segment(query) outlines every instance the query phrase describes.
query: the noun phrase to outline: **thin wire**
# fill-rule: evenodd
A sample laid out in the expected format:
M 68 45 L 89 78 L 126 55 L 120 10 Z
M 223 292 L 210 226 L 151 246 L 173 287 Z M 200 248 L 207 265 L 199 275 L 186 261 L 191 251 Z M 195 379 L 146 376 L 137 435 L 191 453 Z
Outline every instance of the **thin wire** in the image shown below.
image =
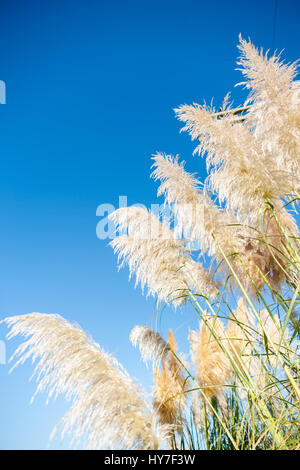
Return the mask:
M 278 1 L 279 0 L 275 0 L 274 3 L 274 10 L 273 25 L 272 42 L 272 52 L 274 52 L 275 42 L 276 29 L 277 19 Z

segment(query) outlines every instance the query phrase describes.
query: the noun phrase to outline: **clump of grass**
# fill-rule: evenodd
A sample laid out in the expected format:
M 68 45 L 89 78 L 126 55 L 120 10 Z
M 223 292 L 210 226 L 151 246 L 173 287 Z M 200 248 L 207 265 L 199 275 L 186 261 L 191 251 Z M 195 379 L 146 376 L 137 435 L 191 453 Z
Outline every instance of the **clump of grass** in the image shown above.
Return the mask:
M 298 449 L 300 440 L 299 325 L 299 241 L 297 224 L 292 214 L 299 200 L 300 118 L 300 85 L 296 80 L 296 64 L 287 65 L 255 48 L 251 43 L 240 39 L 240 67 L 245 78 L 244 87 L 251 91 L 243 106 L 233 110 L 227 95 L 220 113 L 205 105 L 184 105 L 175 110 L 178 117 L 197 144 L 194 153 L 206 156 L 208 176 L 203 183 L 186 171 L 178 156 L 155 154 L 152 177 L 160 183 L 158 193 L 172 209 L 174 228 L 169 227 L 148 211 L 135 207 L 120 209 L 110 216 L 118 228 L 129 232 L 118 236 L 110 243 L 124 265 L 128 264 L 131 275 L 161 303 L 171 304 L 176 308 L 190 302 L 199 318 L 199 330 L 189 332 L 190 363 L 179 353 L 172 330 L 167 342 L 156 332 L 145 326 L 136 326 L 131 333 L 131 341 L 139 347 L 144 359 L 153 361 L 154 388 L 151 403 L 118 362 L 89 340 L 81 330 L 52 315 L 31 314 L 4 320 L 12 327 L 11 335 L 19 334 L 29 337 L 16 352 L 22 362 L 31 356 L 39 361 L 37 365 L 38 390 L 48 389 L 48 394 L 61 393 L 74 400 L 71 409 L 64 418 L 64 429 L 77 438 L 88 436 L 89 448 L 100 448 L 107 445 L 124 448 L 223 449 L 242 450 Z M 189 244 L 197 242 L 198 249 L 192 251 Z M 210 260 L 208 268 L 201 258 Z

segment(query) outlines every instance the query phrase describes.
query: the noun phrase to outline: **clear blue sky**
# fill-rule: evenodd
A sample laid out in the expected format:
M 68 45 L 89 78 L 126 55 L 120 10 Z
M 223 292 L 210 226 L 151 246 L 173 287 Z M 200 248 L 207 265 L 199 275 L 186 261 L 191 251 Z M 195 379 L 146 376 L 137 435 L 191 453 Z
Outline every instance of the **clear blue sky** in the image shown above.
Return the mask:
M 275 0 L 243 1 L 238 0 L 186 1 L 46 0 L 40 1 L 2 0 L 0 6 L 0 77 L 7 85 L 7 105 L 0 105 L 0 317 L 31 312 L 57 313 L 77 322 L 149 389 L 151 385 L 150 375 L 127 338 L 134 324 L 152 324 L 153 300 L 142 297 L 140 289 L 134 290 L 132 282 L 128 283 L 128 269 L 118 272 L 116 259 L 106 242 L 96 238 L 96 208 L 101 202 L 117 205 L 119 195 L 127 195 L 129 204 L 140 202 L 149 205 L 156 202 L 156 185 L 149 177 L 152 154 L 157 150 L 180 154 L 187 162 L 187 168 L 204 177 L 204 162 L 191 155 L 193 147 L 187 134 L 179 134 L 180 125 L 174 118 L 173 108 L 181 104 L 214 99 L 218 106 L 229 89 L 238 106 L 245 96 L 241 89 L 232 87 L 242 78 L 236 67 L 238 33 L 267 49 L 272 47 Z M 45 406 L 45 395 L 39 396 L 33 405 L 28 404 L 36 386 L 27 381 L 33 371 L 30 362 L 8 376 L 8 365 L 0 365 L 0 449 L 46 449 L 53 426 L 67 408 L 63 399 Z M 292 62 L 300 56 L 299 43 L 300 1 L 279 0 L 274 47 L 285 50 L 283 57 Z M 160 330 L 165 336 L 170 326 L 176 330 L 181 349 L 185 349 L 187 328 L 196 325 L 195 315 L 191 310 L 175 311 L 166 309 L 161 317 Z M 64 448 L 68 444 L 55 439 L 49 448 Z M 8 358 L 19 342 L 7 342 Z M 6 328 L 0 325 L 0 341 L 5 338 Z

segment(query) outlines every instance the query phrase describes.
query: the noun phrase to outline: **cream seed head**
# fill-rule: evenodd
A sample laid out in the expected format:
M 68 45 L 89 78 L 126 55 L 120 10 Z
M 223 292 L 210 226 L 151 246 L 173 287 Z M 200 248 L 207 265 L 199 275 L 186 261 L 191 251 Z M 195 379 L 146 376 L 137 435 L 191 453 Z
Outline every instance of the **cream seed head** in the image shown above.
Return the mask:
M 72 433 L 74 441 L 81 439 L 87 439 L 87 448 L 100 449 L 104 447 L 134 449 L 149 449 L 158 448 L 166 438 L 169 432 L 169 428 L 161 426 L 155 412 L 145 399 L 144 392 L 132 379 L 116 359 L 107 353 L 78 327 L 73 325 L 58 315 L 32 314 L 10 317 L 3 320 L 10 327 L 9 338 L 19 335 L 24 336 L 25 340 L 14 353 L 13 357 L 19 358 L 14 367 L 30 358 L 36 362 L 34 373 L 38 383 L 37 392 L 45 391 L 48 395 L 48 399 L 52 396 L 63 395 L 72 402 L 71 407 L 59 423 L 55 431 L 62 426 L 62 435 Z
M 142 288 L 147 287 L 149 295 L 157 296 L 158 300 L 168 303 L 172 302 L 175 307 L 184 303 L 190 291 L 198 288 L 193 280 L 194 276 L 197 280 L 204 295 L 216 295 L 217 290 L 214 284 L 199 262 L 195 263 L 185 248 L 183 242 L 175 238 L 174 232 L 156 218 L 150 211 L 136 207 L 131 207 L 116 210 L 110 217 L 116 224 L 117 228 L 126 228 L 131 235 L 121 235 L 115 238 L 110 244 L 121 260 L 121 266 L 128 264 L 130 275 L 136 274 L 136 284 L 140 283 Z
M 132 330 L 130 334 L 130 340 L 134 347 L 139 347 L 142 357 L 145 362 L 151 360 L 155 363 L 160 362 L 164 360 L 168 354 L 170 347 L 168 343 L 164 341 L 160 334 L 155 331 L 147 326 L 137 325 Z

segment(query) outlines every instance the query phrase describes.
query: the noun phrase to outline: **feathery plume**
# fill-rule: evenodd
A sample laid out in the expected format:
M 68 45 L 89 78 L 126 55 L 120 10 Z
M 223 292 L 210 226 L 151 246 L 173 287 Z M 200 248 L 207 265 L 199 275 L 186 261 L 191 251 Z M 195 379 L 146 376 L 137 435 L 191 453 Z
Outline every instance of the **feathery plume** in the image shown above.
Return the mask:
M 154 370 L 154 381 L 155 383 L 153 391 L 154 397 L 153 406 L 159 418 L 160 423 L 172 425 L 177 432 L 180 432 L 183 420 L 182 409 L 185 405 L 185 399 L 182 387 L 178 380 L 177 376 L 173 371 L 169 371 L 167 365 L 163 363 L 160 371 L 156 366 Z
M 130 336 L 130 340 L 134 347 L 139 346 L 140 351 L 142 357 L 145 362 L 151 360 L 155 363 L 163 361 L 166 357 L 170 349 L 170 345 L 164 341 L 160 334 L 156 332 L 152 329 L 146 326 L 138 325 L 131 330 Z
M 154 163 L 153 165 L 154 169 L 151 175 L 155 181 L 160 180 L 161 182 L 157 192 L 158 196 L 163 195 L 165 196 L 165 200 L 169 205 L 176 204 L 192 204 L 199 203 L 199 191 L 201 184 L 196 178 L 195 175 L 187 173 L 184 168 L 185 162 L 178 163 L 178 154 L 174 157 L 159 152 L 153 156 Z
M 206 314 L 200 324 L 199 331 L 190 330 L 189 337 L 190 347 L 192 359 L 196 369 L 196 374 L 199 384 L 207 398 L 217 398 L 221 406 L 225 406 L 225 399 L 223 386 L 227 384 L 232 374 L 232 369 L 229 360 L 221 347 L 220 342 L 225 348 L 227 343 L 226 334 L 223 325 L 217 317 L 209 318 Z
M 157 413 L 162 424 L 167 424 L 174 425 L 177 431 L 181 431 L 184 418 L 183 417 L 183 411 L 186 406 L 186 399 L 184 391 L 185 387 L 187 384 L 186 378 L 180 362 L 171 354 L 177 352 L 177 347 L 172 330 L 170 328 L 168 339 L 168 343 L 170 347 L 171 351 L 169 350 L 168 355 L 162 364 L 161 370 L 156 366 L 154 370 L 154 400 L 153 405 Z
M 259 233 L 239 229 L 238 233 L 244 240 L 244 244 L 237 244 L 238 237 L 234 237 L 233 252 L 239 253 L 239 260 L 232 263 L 242 282 L 253 294 L 264 287 L 265 279 L 275 288 L 279 288 L 287 278 L 295 281 L 295 273 L 287 260 L 286 237 L 299 253 L 299 247 L 295 241 L 298 231 L 292 216 L 283 206 L 282 198 L 288 198 L 299 189 L 300 121 L 299 117 L 300 103 L 300 89 L 299 82 L 295 82 L 296 64 L 284 65 L 276 56 L 269 58 L 260 52 L 249 42 L 240 39 L 240 49 L 242 53 L 239 64 L 248 81 L 242 83 L 251 91 L 247 103 L 253 102 L 243 120 L 237 121 L 234 114 L 226 104 L 222 113 L 222 119 L 218 119 L 214 108 L 204 105 L 182 106 L 175 110 L 178 119 L 186 123 L 182 130 L 187 130 L 193 138 L 201 141 L 195 151 L 206 156 L 209 175 L 204 185 L 217 194 L 219 201 L 225 204 L 227 211 L 244 225 L 249 224 Z M 266 201 L 271 204 L 284 232 L 276 225 L 272 212 L 266 209 Z M 261 219 L 258 223 L 258 212 Z
M 212 189 L 218 194 L 219 199 L 243 218 L 247 218 L 249 214 L 255 217 L 256 210 L 264 205 L 264 200 L 275 201 L 279 198 L 290 194 L 299 189 L 300 137 L 300 89 L 299 82 L 294 81 L 297 69 L 297 63 L 287 65 L 279 62 L 279 57 L 268 57 L 254 47 L 251 43 L 240 38 L 241 57 L 238 63 L 247 81 L 240 84 L 251 90 L 247 103 L 253 102 L 242 122 L 237 122 L 234 115 L 226 105 L 221 119 L 216 118 L 215 109 L 204 105 L 182 106 L 175 110 L 178 119 L 186 123 L 182 130 L 187 130 L 194 139 L 200 140 L 200 145 L 194 150 L 200 154 L 207 154 L 207 166 L 212 169 L 207 181 Z
M 142 289 L 147 285 L 149 295 L 157 296 L 159 301 L 171 302 L 176 306 L 183 304 L 190 290 L 195 290 L 200 287 L 204 294 L 214 298 L 217 294 L 217 289 L 200 263 L 195 263 L 185 249 L 182 241 L 175 239 L 174 232 L 156 218 L 150 211 L 136 207 L 117 209 L 109 216 L 115 223 L 118 229 L 128 228 L 129 235 L 121 235 L 115 238 L 110 244 L 122 261 L 121 267 L 127 262 L 131 276 L 135 272 L 136 284 L 141 283 Z M 196 286 L 193 278 L 197 279 L 198 284 Z
M 37 392 L 47 391 L 49 399 L 52 395 L 64 394 L 68 400 L 72 399 L 72 405 L 60 423 L 63 427 L 62 434 L 73 431 L 74 440 L 87 437 L 88 443 L 88 448 L 99 449 L 109 445 L 113 448 L 124 448 L 153 449 L 158 448 L 168 435 L 169 429 L 160 425 L 154 412 L 144 400 L 142 391 L 132 380 L 117 360 L 102 350 L 98 344 L 92 341 L 80 328 L 69 323 L 59 315 L 32 313 L 32 314 L 10 317 L 3 320 L 11 328 L 8 339 L 20 334 L 27 339 L 18 347 L 13 356 L 19 358 L 14 367 L 31 357 L 33 361 L 37 361 L 34 371 L 38 384 Z
M 256 219 L 257 209 L 264 206 L 266 200 L 272 201 L 280 196 L 278 184 L 281 177 L 268 171 L 272 165 L 272 159 L 263 158 L 262 150 L 258 142 L 243 123 L 233 121 L 235 117 L 228 113 L 218 120 L 214 116 L 215 110 L 203 105 L 194 104 L 193 106 L 184 105 L 175 110 L 179 120 L 187 123 L 182 130 L 188 130 L 193 139 L 201 140 L 195 151 L 201 154 L 206 154 L 207 167 L 210 172 L 206 183 L 218 196 L 221 203 L 226 203 L 227 208 L 236 213 L 241 220 Z
M 205 403 L 201 394 L 199 391 L 193 391 L 191 397 L 191 404 L 193 420 L 197 428 L 203 432 L 205 429 L 206 412 L 205 411 Z
M 226 115 L 220 120 L 216 120 L 211 111 L 203 107 L 194 105 L 197 107 L 181 107 L 179 113 L 180 120 L 188 120 L 187 128 L 195 126 L 198 132 L 194 131 L 198 136 L 201 128 L 204 135 L 201 141 L 200 148 L 207 153 L 208 166 L 212 163 L 213 167 L 208 178 L 208 183 L 213 190 L 217 192 L 220 201 L 225 203 L 229 211 L 236 212 L 242 224 L 246 224 L 250 222 L 254 229 L 257 222 L 257 211 L 264 208 L 266 200 L 272 201 L 274 205 L 278 206 L 281 175 L 276 179 L 274 174 L 268 170 L 272 164 L 266 165 L 266 161 L 262 159 L 260 146 L 242 123 L 232 124 L 232 116 Z M 256 289 L 262 289 L 265 282 L 263 276 L 276 283 L 285 276 L 278 276 L 278 270 L 282 275 L 282 269 L 274 265 L 274 255 L 258 240 L 253 239 L 258 237 L 253 230 L 247 233 L 241 226 L 236 230 L 238 236 L 232 236 L 233 231 L 223 226 L 222 234 L 215 233 L 220 239 L 220 245 L 227 256 L 231 253 L 236 253 L 240 256 L 230 259 L 243 284 L 254 294 Z M 263 221 L 264 227 L 267 222 Z
M 178 163 L 178 155 L 174 158 L 170 155 L 165 155 L 158 153 L 153 157 L 154 162 L 153 167 L 155 168 L 152 174 L 153 179 L 161 181 L 158 191 L 158 195 L 164 195 L 166 203 L 170 205 L 174 205 L 174 211 L 176 218 L 177 226 L 176 228 L 179 233 L 183 233 L 184 237 L 192 241 L 196 240 L 200 242 L 202 251 L 207 252 L 211 256 L 216 256 L 218 250 L 214 238 L 215 236 L 227 254 L 238 250 L 233 248 L 234 243 L 240 247 L 242 242 L 237 238 L 238 232 L 237 227 L 233 225 L 238 223 L 237 219 L 216 207 L 212 202 L 205 191 L 201 190 L 200 183 L 193 175 L 188 173 L 184 168 L 184 162 Z
M 250 91 L 248 102 L 252 102 L 256 105 L 250 107 L 246 120 L 248 127 L 252 129 L 263 150 L 272 156 L 272 171 L 278 173 L 281 177 L 281 183 L 279 187 L 283 195 L 292 193 L 300 187 L 299 169 L 300 161 L 300 141 L 299 137 L 300 127 L 300 84 L 295 79 L 297 72 L 298 63 L 286 64 L 280 61 L 280 55 L 268 57 L 268 52 L 264 54 L 262 50 L 258 50 L 250 41 L 245 41 L 240 37 L 239 47 L 241 54 L 238 64 L 241 66 L 240 70 L 247 80 L 240 84 Z
M 202 251 L 207 252 L 222 267 L 222 271 L 228 273 L 228 267 L 224 262 L 223 252 L 229 260 L 244 286 L 254 294 L 256 289 L 261 289 L 265 282 L 263 275 L 276 287 L 284 280 L 284 271 L 287 265 L 285 255 L 280 255 L 283 249 L 282 243 L 283 237 L 274 221 L 269 221 L 270 217 L 266 213 L 264 217 L 265 235 L 266 242 L 272 245 L 272 249 L 258 239 L 257 232 L 241 225 L 233 215 L 227 213 L 215 206 L 205 192 L 199 192 L 199 182 L 191 175 L 184 170 L 184 163 L 178 164 L 178 158 L 157 153 L 154 157 L 154 170 L 151 176 L 162 181 L 157 194 L 164 194 L 167 204 L 174 204 L 174 211 L 177 221 L 177 229 L 179 233 L 183 232 L 184 237 L 190 241 L 196 240 L 200 242 Z M 290 234 L 297 231 L 296 225 L 291 216 L 284 208 L 277 203 L 276 214 Z

